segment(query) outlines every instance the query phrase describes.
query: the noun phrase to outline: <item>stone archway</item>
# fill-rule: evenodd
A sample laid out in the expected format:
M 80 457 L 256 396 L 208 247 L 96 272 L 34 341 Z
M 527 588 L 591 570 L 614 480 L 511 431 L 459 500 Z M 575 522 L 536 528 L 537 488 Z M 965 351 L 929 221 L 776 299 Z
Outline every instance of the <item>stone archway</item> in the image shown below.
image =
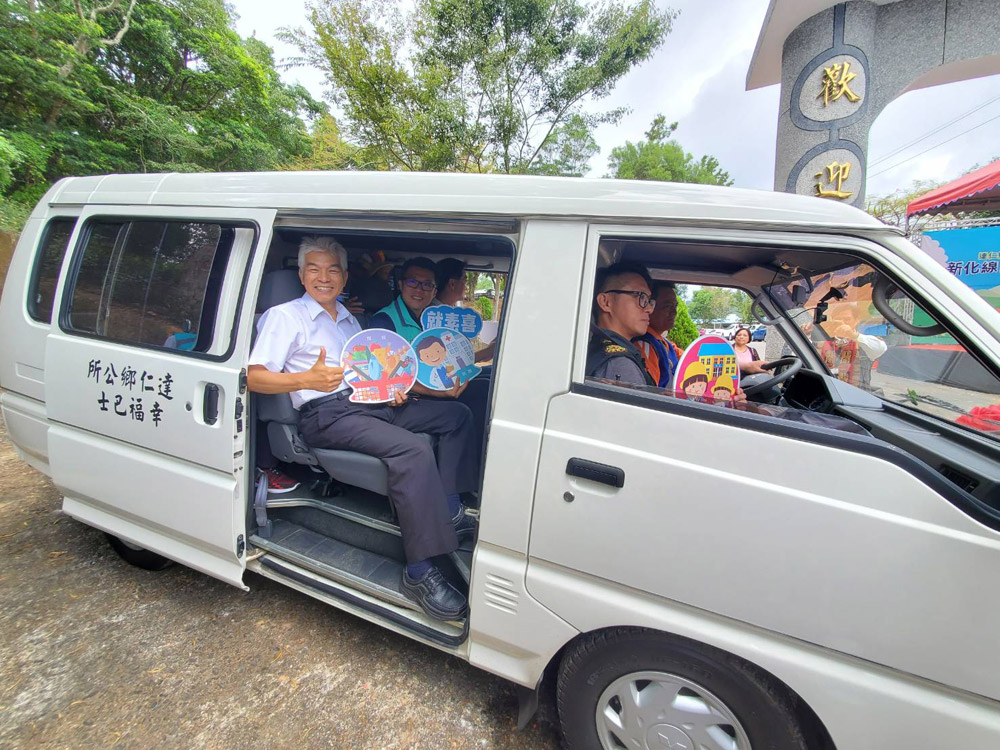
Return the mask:
M 747 77 L 747 90 L 781 82 L 774 186 L 775 190 L 822 197 L 864 207 L 869 129 L 887 104 L 908 90 L 1000 73 L 1000 2 L 996 0 L 855 0 L 839 3 L 834 0 L 771 0 Z

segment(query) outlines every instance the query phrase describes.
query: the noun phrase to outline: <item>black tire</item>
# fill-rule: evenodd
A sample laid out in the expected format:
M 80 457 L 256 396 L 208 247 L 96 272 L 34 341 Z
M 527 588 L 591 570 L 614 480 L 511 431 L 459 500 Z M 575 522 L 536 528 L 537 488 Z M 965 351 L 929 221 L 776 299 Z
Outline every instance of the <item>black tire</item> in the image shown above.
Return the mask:
M 808 746 L 792 695 L 771 676 L 749 663 L 731 654 L 690 640 L 640 628 L 617 628 L 588 634 L 568 649 L 561 660 L 557 689 L 557 703 L 564 744 L 566 750 L 604 750 L 596 713 L 601 695 L 618 679 L 635 673 L 656 672 L 680 678 L 701 688 L 724 705 L 738 721 L 752 750 L 807 750 Z M 652 730 L 653 722 L 647 722 L 641 731 Z
M 150 571 L 160 571 L 172 565 L 173 561 L 154 552 L 134 546 L 111 534 L 106 534 L 109 544 L 122 559 L 135 566 Z

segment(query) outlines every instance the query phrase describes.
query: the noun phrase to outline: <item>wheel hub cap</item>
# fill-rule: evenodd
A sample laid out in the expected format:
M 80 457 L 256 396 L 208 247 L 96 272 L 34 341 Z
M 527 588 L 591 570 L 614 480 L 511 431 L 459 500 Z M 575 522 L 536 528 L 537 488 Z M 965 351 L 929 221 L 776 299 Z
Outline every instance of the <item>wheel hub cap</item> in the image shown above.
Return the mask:
M 613 681 L 601 694 L 596 707 L 597 732 L 604 750 L 741 750 L 751 750 L 749 739 L 738 719 L 728 706 L 702 685 L 678 676 L 662 672 L 646 671 L 626 674 Z
M 646 741 L 647 748 L 659 750 L 694 750 L 695 746 L 690 737 L 682 730 L 670 724 L 659 724 L 653 726 L 647 734 Z

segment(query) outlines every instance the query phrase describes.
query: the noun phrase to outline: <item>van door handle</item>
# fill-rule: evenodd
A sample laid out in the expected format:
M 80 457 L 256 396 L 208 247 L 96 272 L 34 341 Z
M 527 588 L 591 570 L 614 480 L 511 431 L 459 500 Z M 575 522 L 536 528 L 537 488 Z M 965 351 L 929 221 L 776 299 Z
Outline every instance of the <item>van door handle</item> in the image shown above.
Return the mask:
M 206 424 L 213 425 L 217 422 L 219 411 L 219 386 L 215 384 L 206 384 L 203 404 L 203 419 Z
M 575 457 L 568 460 L 566 471 L 568 475 L 606 484 L 618 488 L 623 487 L 625 482 L 625 472 L 621 468 Z

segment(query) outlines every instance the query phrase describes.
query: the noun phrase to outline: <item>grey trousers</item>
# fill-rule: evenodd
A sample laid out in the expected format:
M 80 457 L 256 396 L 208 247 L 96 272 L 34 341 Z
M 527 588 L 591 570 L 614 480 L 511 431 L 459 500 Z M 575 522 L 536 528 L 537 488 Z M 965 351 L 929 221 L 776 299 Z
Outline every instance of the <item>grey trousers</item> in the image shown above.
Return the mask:
M 310 446 L 362 452 L 380 458 L 387 466 L 389 495 L 396 508 L 407 561 L 411 563 L 455 551 L 457 543 L 445 496 L 474 490 L 479 475 L 478 456 L 471 412 L 465 405 L 449 400 L 411 396 L 404 405 L 396 407 L 380 404 L 357 404 L 345 398 L 326 401 L 303 413 L 300 422 L 300 433 Z M 437 460 L 430 444 L 418 432 L 437 436 Z

